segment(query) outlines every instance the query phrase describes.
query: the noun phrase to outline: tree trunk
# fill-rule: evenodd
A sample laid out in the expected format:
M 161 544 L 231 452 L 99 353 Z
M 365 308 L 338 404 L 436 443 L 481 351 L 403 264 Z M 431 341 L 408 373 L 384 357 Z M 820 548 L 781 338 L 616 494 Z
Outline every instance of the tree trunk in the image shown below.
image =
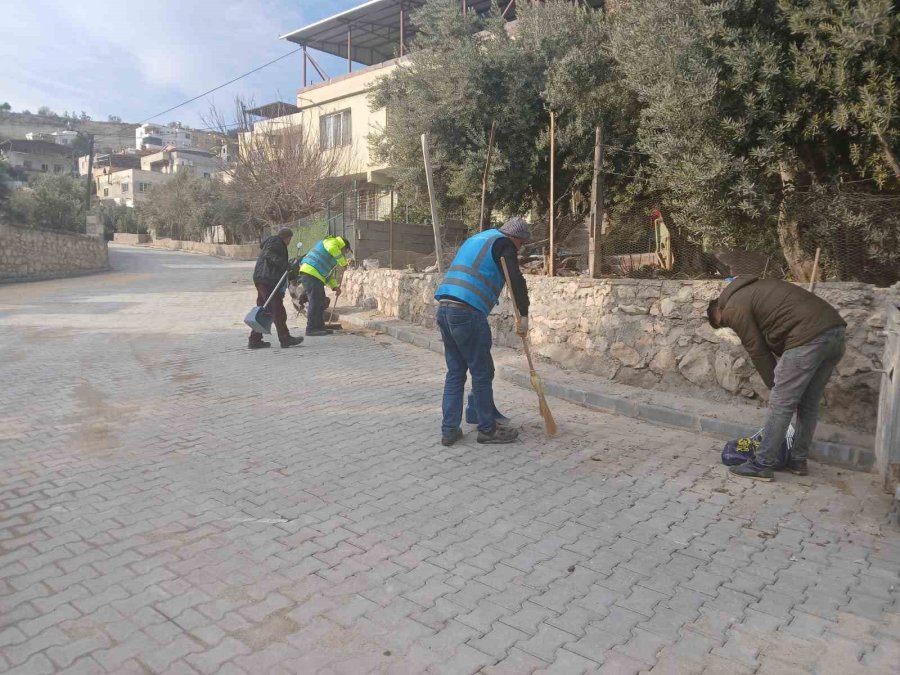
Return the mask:
M 877 131 L 876 134 L 883 149 L 884 154 L 887 161 L 893 169 L 897 178 L 900 179 L 900 164 L 897 159 L 886 139 L 881 131 Z
M 777 228 L 778 236 L 784 257 L 793 277 L 795 282 L 803 282 L 808 281 L 808 274 L 805 268 L 804 261 L 805 256 L 801 247 L 799 227 L 796 219 L 788 213 L 788 201 L 795 185 L 795 177 L 793 169 L 783 162 L 780 165 L 780 172 L 783 188 L 781 203 L 779 209 Z

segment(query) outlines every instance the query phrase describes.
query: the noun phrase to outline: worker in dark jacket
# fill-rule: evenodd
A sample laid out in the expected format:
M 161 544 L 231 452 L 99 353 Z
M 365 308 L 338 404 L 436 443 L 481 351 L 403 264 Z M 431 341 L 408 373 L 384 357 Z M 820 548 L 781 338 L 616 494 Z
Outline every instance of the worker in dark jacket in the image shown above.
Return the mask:
M 280 229 L 278 233 L 264 240 L 254 270 L 253 279 L 257 292 L 257 306 L 263 306 L 289 267 L 288 245 L 293 237 L 293 231 L 286 227 Z M 272 314 L 280 343 L 282 348 L 300 345 L 304 338 L 291 336 L 287 325 L 287 315 L 283 304 L 285 284 L 282 284 L 269 304 L 267 309 Z M 248 348 L 255 349 L 270 347 L 270 343 L 263 341 L 261 332 L 252 331 L 249 337 Z
M 727 286 L 718 299 L 710 302 L 707 311 L 709 323 L 713 328 L 728 327 L 737 333 L 765 384 L 772 390 L 769 399 L 769 412 L 760 447 L 753 459 L 729 469 L 736 475 L 767 481 L 773 480 L 772 468 L 793 416 L 797 415 L 796 432 L 790 462 L 786 468 L 797 475 L 807 475 L 807 460 L 818 417 L 819 405 L 831 373 L 844 354 L 846 322 L 829 303 L 797 285 L 779 280 L 763 280 L 743 274 Z
M 460 248 L 435 295 L 439 303 L 436 320 L 441 333 L 447 367 L 443 398 L 442 444 L 449 447 L 462 437 L 460 426 L 463 410 L 464 390 L 467 372 L 471 372 L 472 388 L 466 418 L 478 424 L 478 443 L 510 443 L 518 437 L 518 431 L 505 425 L 506 420 L 497 410 L 494 403 L 492 385 L 494 367 L 491 353 L 492 339 L 487 317 L 497 303 L 505 281 L 500 259 L 505 260 L 510 277 L 511 291 L 521 316 L 516 328 L 518 335 L 527 336 L 529 302 L 526 284 L 519 267 L 517 252 L 531 238 L 527 222 L 520 218 L 512 218 L 500 228 L 487 230 L 467 239 Z

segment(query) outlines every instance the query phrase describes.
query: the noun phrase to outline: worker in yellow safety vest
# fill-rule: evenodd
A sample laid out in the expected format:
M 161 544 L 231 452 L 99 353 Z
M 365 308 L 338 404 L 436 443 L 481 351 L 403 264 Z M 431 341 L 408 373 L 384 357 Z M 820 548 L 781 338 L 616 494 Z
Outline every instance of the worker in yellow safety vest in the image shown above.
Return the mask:
M 333 331 L 326 329 L 324 321 L 325 299 L 325 284 L 329 286 L 335 294 L 335 302 L 342 290 L 335 274 L 337 267 L 347 267 L 347 258 L 352 252 L 349 242 L 341 236 L 329 236 L 321 240 L 305 255 L 299 268 L 300 278 L 308 297 L 306 336 L 318 336 L 331 335 Z

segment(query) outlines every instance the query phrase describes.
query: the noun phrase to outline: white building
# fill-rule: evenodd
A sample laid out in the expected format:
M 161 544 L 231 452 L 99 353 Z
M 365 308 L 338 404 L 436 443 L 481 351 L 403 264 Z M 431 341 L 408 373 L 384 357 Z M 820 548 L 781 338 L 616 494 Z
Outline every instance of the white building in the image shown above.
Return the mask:
M 26 139 L 29 140 L 50 142 L 70 147 L 74 141 L 78 138 L 78 132 L 70 130 L 63 130 L 50 133 L 44 132 L 30 132 L 26 133 Z
M 143 124 L 135 129 L 135 149 L 140 150 L 144 149 L 161 150 L 169 145 L 179 149 L 189 149 L 195 146 L 192 130 L 187 129 L 147 124 Z

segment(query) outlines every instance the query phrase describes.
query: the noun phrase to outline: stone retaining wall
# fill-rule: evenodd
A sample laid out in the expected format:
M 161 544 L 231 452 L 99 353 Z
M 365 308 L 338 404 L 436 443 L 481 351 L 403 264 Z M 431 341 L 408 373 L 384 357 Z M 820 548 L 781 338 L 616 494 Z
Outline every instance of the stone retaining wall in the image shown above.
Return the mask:
M 531 299 L 530 336 L 536 352 L 565 367 L 592 373 L 627 384 L 716 400 L 765 399 L 768 393 L 736 335 L 728 329 L 712 331 L 705 318 L 706 303 L 721 292 L 725 282 L 711 281 L 557 278 L 526 276 Z M 858 283 L 822 283 L 816 293 L 834 305 L 848 322 L 848 350 L 827 390 L 824 419 L 869 432 L 874 431 L 884 344 L 884 308 L 889 298 L 900 299 L 900 285 L 885 290 Z M 342 285 L 349 303 L 376 309 L 382 314 L 433 328 L 436 275 L 387 270 L 356 270 L 347 273 Z M 518 348 L 520 342 L 513 329 L 512 308 L 505 297 L 490 318 L 496 344 Z
M 183 250 L 225 258 L 248 259 L 255 259 L 259 253 L 259 244 L 234 245 L 207 243 L 160 238 L 152 240 L 149 245 L 154 248 L 162 248 L 172 250 Z
M 101 238 L 78 234 L 18 227 L 7 224 L 0 224 L 0 281 L 24 281 L 57 278 L 108 270 L 108 254 L 106 241 Z
M 150 234 L 142 234 L 120 233 L 114 233 L 113 239 L 114 243 L 119 243 L 129 245 L 148 244 L 151 240 Z

